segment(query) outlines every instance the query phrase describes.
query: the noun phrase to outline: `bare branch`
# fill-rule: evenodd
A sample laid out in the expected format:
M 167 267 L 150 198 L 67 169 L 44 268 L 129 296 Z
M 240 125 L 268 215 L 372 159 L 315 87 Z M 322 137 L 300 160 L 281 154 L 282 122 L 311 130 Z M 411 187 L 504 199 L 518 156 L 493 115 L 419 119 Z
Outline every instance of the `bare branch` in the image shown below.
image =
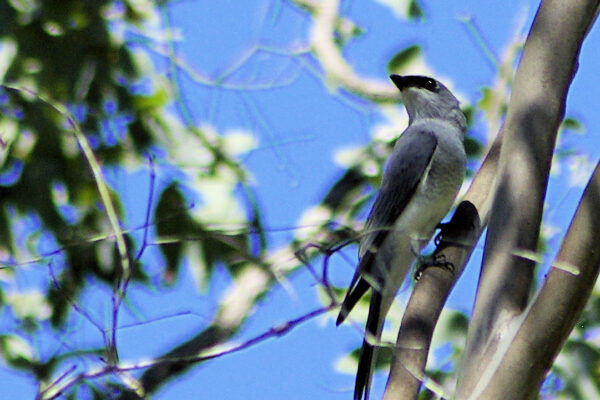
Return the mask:
M 600 162 L 587 186 L 561 247 L 560 251 L 542 288 L 522 323 L 507 352 L 489 382 L 481 398 L 529 399 L 538 392 L 541 383 L 581 314 L 597 279 L 600 269 L 600 227 Z
M 442 309 L 454 284 L 462 272 L 476 239 L 482 231 L 476 207 L 468 201 L 463 201 L 458 207 L 452 219 L 443 229 L 443 238 L 435 252 L 434 257 L 441 257 L 454 267 L 450 269 L 430 267 L 424 270 L 412 293 L 401 323 L 384 399 L 416 399 L 419 392 L 420 385 L 425 379 L 424 371 L 434 329 Z
M 327 79 L 351 92 L 375 101 L 399 100 L 399 95 L 394 87 L 382 81 L 359 76 L 346 61 L 334 40 L 335 36 L 334 31 L 339 15 L 339 0 L 323 0 L 318 5 L 314 4 L 315 9 L 314 18 L 314 25 L 311 34 L 312 47 L 316 56 L 323 66 L 327 75 Z
M 145 398 L 144 396 L 156 389 L 167 378 L 172 378 L 187 366 L 232 354 L 247 349 L 272 338 L 285 335 L 300 325 L 331 310 L 336 305 L 332 304 L 315 309 L 300 316 L 273 327 L 264 332 L 241 343 L 232 345 L 228 348 L 216 348 L 217 344 L 226 342 L 220 333 L 224 333 L 221 328 L 213 325 L 204 330 L 202 334 L 165 356 L 154 360 L 130 364 L 110 365 L 80 373 L 68 379 L 66 378 L 77 369 L 72 366 L 38 394 L 38 399 L 49 400 L 60 398 L 67 390 L 85 380 L 95 379 L 114 374 L 126 377 L 128 372 L 143 369 L 148 369 L 139 382 L 128 377 L 129 384 L 135 392 L 135 397 L 133 392 L 126 393 L 123 398 Z M 148 381 L 152 378 L 160 378 L 156 381 Z M 202 346 L 198 345 L 202 342 Z M 209 345 L 212 341 L 213 345 Z
M 498 349 L 501 340 L 506 341 L 506 329 L 510 321 L 524 311 L 531 285 L 535 263 L 514 254 L 521 251 L 535 252 L 538 240 L 540 224 L 549 171 L 558 127 L 563 117 L 567 91 L 577 67 L 577 59 L 582 42 L 595 17 L 599 1 L 571 2 L 547 0 L 541 4 L 528 37 L 516 76 L 504 129 L 504 137 L 500 157 L 499 173 L 484 254 L 484 262 L 474 311 L 460 374 L 457 398 L 480 398 L 481 392 L 475 389 L 475 385 L 485 385 L 481 376 L 491 376 L 494 363 L 488 363 Z M 485 370 L 481 365 L 489 365 Z
M 148 244 L 148 235 L 150 224 L 150 219 L 154 196 L 156 174 L 154 168 L 154 156 L 148 157 L 150 173 L 149 178 L 149 191 L 144 223 L 144 232 L 143 236 L 142 243 L 138 252 L 135 258 L 136 262 L 140 260 Z
M 113 304 L 112 335 L 107 347 L 107 357 L 110 362 L 116 362 L 118 358 L 116 339 L 116 333 L 118 318 L 118 314 L 122 301 L 126 294 L 126 290 L 131 276 L 131 266 L 124 232 L 121 227 L 118 215 L 107 184 L 104 178 L 102 170 L 89 142 L 76 119 L 65 106 L 29 89 L 25 88 L 1 84 L 0 87 L 12 90 L 28 95 L 33 96 L 42 103 L 49 106 L 65 120 L 71 128 L 83 155 L 89 166 L 110 225 L 113 231 L 120 260 L 121 271 L 114 288 Z

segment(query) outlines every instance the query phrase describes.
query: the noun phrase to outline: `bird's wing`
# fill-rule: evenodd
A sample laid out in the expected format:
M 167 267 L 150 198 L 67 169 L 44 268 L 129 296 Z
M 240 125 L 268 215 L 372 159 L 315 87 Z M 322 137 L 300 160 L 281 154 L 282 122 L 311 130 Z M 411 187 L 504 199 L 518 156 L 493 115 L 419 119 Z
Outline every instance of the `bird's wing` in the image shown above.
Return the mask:
M 393 228 L 396 221 L 412 198 L 430 162 L 437 145 L 437 139 L 433 132 L 424 130 L 420 127 L 409 126 L 399 138 L 389 159 L 383 177 L 381 187 L 365 224 L 365 232 L 360 244 L 359 255 L 360 260 L 342 305 L 336 324 L 340 325 L 354 306 L 370 287 L 381 284 L 374 275 L 375 254 Z
M 388 162 L 380 189 L 365 225 L 365 233 L 360 244 L 359 255 L 360 261 L 345 298 L 337 320 L 338 325 L 342 322 L 350 311 L 370 287 L 374 288 L 371 298 L 368 318 L 356 376 L 354 400 L 368 400 L 372 375 L 375 364 L 375 345 L 371 342 L 380 338 L 387 309 L 383 304 L 381 289 L 384 283 L 375 270 L 375 257 L 378 249 L 392 231 L 396 221 L 409 204 L 431 161 L 437 145 L 437 139 L 433 132 L 419 128 L 409 127 L 398 140 Z

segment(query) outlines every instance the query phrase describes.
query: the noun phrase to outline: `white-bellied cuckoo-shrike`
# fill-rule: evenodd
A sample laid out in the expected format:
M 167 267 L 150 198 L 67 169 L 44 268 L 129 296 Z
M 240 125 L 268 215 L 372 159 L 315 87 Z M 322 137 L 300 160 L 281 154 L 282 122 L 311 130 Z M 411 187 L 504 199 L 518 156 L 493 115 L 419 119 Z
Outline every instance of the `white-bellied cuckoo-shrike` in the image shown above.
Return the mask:
M 357 372 L 354 395 L 354 400 L 368 399 L 373 371 L 376 359 L 375 350 L 380 339 L 386 315 L 395 297 L 418 253 L 428 243 L 441 220 L 449 211 L 462 184 L 465 173 L 466 157 L 463 141 L 466 128 L 466 118 L 460 109 L 458 100 L 443 84 L 430 77 L 390 75 L 391 79 L 400 91 L 402 100 L 407 110 L 409 118 L 409 125 L 397 140 L 387 161 L 380 188 L 365 225 L 359 248 L 359 262 L 342 305 L 336 324 L 341 324 L 358 301 L 368 290 L 372 288 L 368 319 Z

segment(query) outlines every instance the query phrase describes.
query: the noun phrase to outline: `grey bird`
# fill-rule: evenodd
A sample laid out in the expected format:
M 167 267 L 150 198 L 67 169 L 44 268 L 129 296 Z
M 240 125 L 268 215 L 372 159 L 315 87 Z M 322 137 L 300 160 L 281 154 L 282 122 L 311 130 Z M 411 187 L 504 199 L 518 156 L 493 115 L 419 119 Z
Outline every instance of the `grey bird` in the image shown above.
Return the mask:
M 341 324 L 358 301 L 368 290 L 372 289 L 369 311 L 355 384 L 354 400 L 368 399 L 372 376 L 376 358 L 375 350 L 380 339 L 386 315 L 416 256 L 429 241 L 441 220 L 449 211 L 461 186 L 465 174 L 466 158 L 463 141 L 466 128 L 466 118 L 460 109 L 458 100 L 443 84 L 430 77 L 390 75 L 391 79 L 400 91 L 401 97 L 409 115 L 409 125 L 396 142 L 387 162 L 379 191 L 366 222 L 359 248 L 359 262 L 342 305 L 335 325 Z

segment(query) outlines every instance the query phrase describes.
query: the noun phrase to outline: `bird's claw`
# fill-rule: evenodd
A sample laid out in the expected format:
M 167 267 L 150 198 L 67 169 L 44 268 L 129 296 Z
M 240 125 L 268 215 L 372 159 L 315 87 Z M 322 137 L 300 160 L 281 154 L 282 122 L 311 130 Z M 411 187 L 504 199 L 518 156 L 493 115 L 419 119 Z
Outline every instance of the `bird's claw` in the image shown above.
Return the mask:
M 446 257 L 442 254 L 429 257 L 420 257 L 417 267 L 414 274 L 414 278 L 417 282 L 419 280 L 425 270 L 430 267 L 436 267 L 444 269 L 449 271 L 450 273 L 454 274 L 455 270 L 455 266 L 450 262 L 446 260 Z

